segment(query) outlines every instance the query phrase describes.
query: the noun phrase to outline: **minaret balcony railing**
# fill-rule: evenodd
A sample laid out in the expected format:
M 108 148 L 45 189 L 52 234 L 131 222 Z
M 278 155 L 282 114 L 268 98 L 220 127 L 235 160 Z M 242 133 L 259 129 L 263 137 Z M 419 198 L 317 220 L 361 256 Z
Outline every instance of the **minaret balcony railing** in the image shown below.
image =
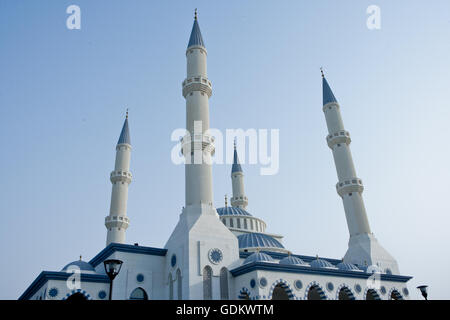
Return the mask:
M 191 135 L 187 135 L 180 139 L 181 145 L 181 151 L 183 155 L 189 154 L 189 152 L 192 156 L 195 150 L 201 150 L 204 152 L 208 152 L 213 156 L 215 152 L 214 142 L 215 140 L 214 136 L 204 133 L 202 134 L 194 134 L 194 140 Z
M 330 134 L 326 137 L 327 143 L 330 148 L 333 148 L 333 146 L 339 143 L 344 143 L 348 145 L 352 142 L 351 141 L 350 135 L 348 131 L 342 130 L 342 131 L 334 133 L 335 134 Z
M 107 216 L 105 219 L 105 226 L 108 228 L 116 227 L 125 229 L 128 228 L 130 220 L 125 216 Z
M 196 76 L 185 79 L 182 84 L 183 91 L 182 92 L 183 96 L 186 98 L 188 94 L 194 91 L 199 91 L 204 93 L 208 95 L 208 97 L 211 97 L 212 93 L 212 86 L 211 81 L 204 77 L 200 76 Z
M 336 186 L 337 193 L 342 197 L 343 197 L 343 195 L 355 192 L 362 193 L 364 189 L 364 187 L 361 179 L 354 177 L 356 178 L 348 179 L 344 180 L 337 183 Z
M 112 171 L 110 175 L 110 179 L 112 183 L 117 182 L 126 182 L 129 184 L 130 184 L 132 180 L 132 176 L 131 172 L 123 171 Z

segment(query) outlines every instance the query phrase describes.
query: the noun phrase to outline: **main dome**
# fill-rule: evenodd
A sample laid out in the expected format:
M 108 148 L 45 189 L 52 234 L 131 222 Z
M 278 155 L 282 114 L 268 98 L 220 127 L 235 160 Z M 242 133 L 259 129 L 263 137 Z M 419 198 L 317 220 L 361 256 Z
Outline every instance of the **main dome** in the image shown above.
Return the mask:
M 237 236 L 240 249 L 251 248 L 277 248 L 284 249 L 284 247 L 279 241 L 272 237 L 268 235 L 260 233 L 248 233 Z
M 226 206 L 228 207 L 224 207 L 218 208 L 216 209 L 220 217 L 221 216 L 229 215 L 240 216 L 253 216 L 245 210 L 238 207 L 230 207 Z

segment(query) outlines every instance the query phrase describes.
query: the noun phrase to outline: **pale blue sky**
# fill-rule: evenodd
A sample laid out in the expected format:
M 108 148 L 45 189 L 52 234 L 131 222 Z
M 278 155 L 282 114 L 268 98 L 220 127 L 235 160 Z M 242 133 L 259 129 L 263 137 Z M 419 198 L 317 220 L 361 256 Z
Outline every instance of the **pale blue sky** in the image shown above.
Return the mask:
M 200 25 L 208 52 L 208 75 L 213 83 L 213 95 L 210 100 L 211 126 L 222 130 L 229 128 L 280 129 L 280 170 L 276 176 L 260 176 L 258 165 L 243 165 L 250 212 L 266 221 L 269 232 L 284 234 L 284 245 L 294 253 L 341 258 L 347 249 L 348 234 L 342 203 L 335 191 L 336 175 L 332 155 L 325 142 L 327 131 L 321 104 L 321 81 L 319 67 L 323 66 L 330 84 L 340 104 L 345 125 L 352 136 L 352 151 L 357 171 L 365 185 L 364 197 L 372 230 L 380 242 L 398 261 L 402 274 L 414 276 L 409 285 L 411 296 L 417 299 L 416 285 L 430 284 L 430 298 L 448 298 L 450 226 L 448 126 L 450 118 L 449 92 L 450 6 L 449 1 L 255 1 L 2 1 L 0 5 L 0 134 L 2 138 L 0 200 L 0 247 L 2 254 L 0 269 L 0 299 L 16 299 L 42 270 L 58 270 L 81 254 L 88 261 L 104 247 L 106 236 L 104 218 L 109 212 L 111 185 L 108 178 L 114 164 L 115 147 L 123 121 L 126 106 L 130 108 L 130 128 L 133 147 L 131 170 L 135 178 L 130 186 L 128 214 L 132 222 L 127 232 L 127 242 L 162 248 L 175 225 L 184 202 L 184 167 L 171 164 L 170 152 L 174 144 L 170 139 L 170 132 L 185 125 L 185 101 L 181 94 L 181 83 L 185 77 L 185 51 L 193 21 L 193 9 L 198 8 Z M 217 165 L 213 168 L 215 205 L 223 206 L 224 193 L 231 194 L 230 165 Z M 72 4 L 80 5 L 82 15 L 81 30 L 67 30 L 65 9 Z M 373 3 L 381 7 L 381 30 L 368 30 L 366 8 Z

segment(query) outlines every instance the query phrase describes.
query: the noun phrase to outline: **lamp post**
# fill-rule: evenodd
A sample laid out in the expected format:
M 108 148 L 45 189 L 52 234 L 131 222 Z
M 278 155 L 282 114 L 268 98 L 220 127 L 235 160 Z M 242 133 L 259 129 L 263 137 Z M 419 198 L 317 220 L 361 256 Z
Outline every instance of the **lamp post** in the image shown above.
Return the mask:
M 114 279 L 119 273 L 123 262 L 120 260 L 114 259 L 104 260 L 104 265 L 105 271 L 108 276 L 110 280 L 109 300 L 112 300 L 112 291 L 113 281 Z
M 427 290 L 428 286 L 426 285 L 420 285 L 422 286 L 418 286 L 417 289 L 419 289 L 422 295 L 425 299 L 426 300 L 427 300 L 427 296 L 428 296 Z

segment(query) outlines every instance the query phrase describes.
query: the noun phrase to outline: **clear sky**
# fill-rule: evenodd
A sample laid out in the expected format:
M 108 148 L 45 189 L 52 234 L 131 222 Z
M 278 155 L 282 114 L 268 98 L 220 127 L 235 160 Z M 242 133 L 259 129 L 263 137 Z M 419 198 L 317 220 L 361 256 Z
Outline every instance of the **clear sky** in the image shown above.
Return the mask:
M 42 270 L 58 270 L 81 255 L 88 261 L 104 247 L 106 236 L 104 218 L 109 212 L 111 189 L 109 174 L 113 170 L 116 144 L 124 118 L 125 108 L 130 107 L 130 126 L 133 149 L 131 168 L 134 178 L 129 190 L 128 214 L 131 220 L 126 242 L 162 248 L 176 224 L 184 202 L 184 168 L 171 163 L 171 131 L 185 126 L 185 101 L 181 93 L 181 83 L 186 75 L 185 51 L 192 26 L 194 8 L 198 8 L 200 26 L 208 53 L 208 75 L 214 86 L 210 102 L 211 127 L 222 129 L 280 129 L 280 171 L 274 176 L 259 175 L 260 165 L 243 165 L 249 212 L 267 221 L 268 232 L 284 234 L 284 245 L 294 253 L 339 258 L 346 253 L 348 234 L 342 202 L 335 190 L 337 178 L 332 155 L 324 140 L 327 132 L 322 106 L 320 67 L 324 67 L 329 82 L 340 104 L 345 126 L 352 136 L 352 150 L 357 172 L 365 184 L 364 198 L 371 227 L 378 240 L 397 260 L 402 274 L 415 277 L 409 282 L 411 297 L 418 298 L 417 284 L 429 284 L 431 299 L 448 298 L 450 254 L 449 147 L 450 104 L 449 99 L 450 1 L 360 1 L 99 1 L 25 1 L 1 0 L 0 5 L 0 111 L 1 120 L 0 247 L 2 254 L 0 269 L 0 299 L 16 299 Z M 224 195 L 231 192 L 230 165 L 215 165 L 213 169 L 215 206 L 223 206 Z M 68 30 L 66 9 L 71 3 L 81 7 L 81 30 Z M 377 4 L 381 10 L 381 30 L 369 30 L 366 25 L 368 5 Z

